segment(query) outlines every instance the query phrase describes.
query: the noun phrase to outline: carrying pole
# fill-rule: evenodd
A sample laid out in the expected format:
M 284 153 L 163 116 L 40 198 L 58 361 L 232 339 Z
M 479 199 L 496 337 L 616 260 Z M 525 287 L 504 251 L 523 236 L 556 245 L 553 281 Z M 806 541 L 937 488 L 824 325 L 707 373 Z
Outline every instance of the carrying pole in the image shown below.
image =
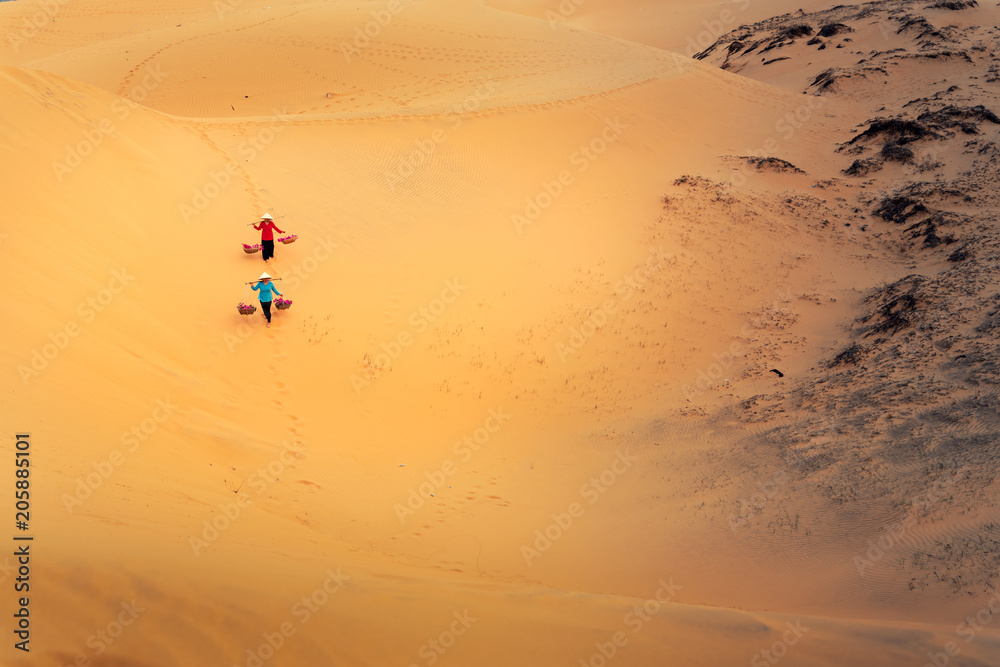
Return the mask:
M 246 226 L 252 226 L 260 223 L 262 221 L 260 220 L 256 222 L 247 223 Z M 280 219 L 286 217 L 286 215 L 280 215 L 272 218 L 276 219 Z

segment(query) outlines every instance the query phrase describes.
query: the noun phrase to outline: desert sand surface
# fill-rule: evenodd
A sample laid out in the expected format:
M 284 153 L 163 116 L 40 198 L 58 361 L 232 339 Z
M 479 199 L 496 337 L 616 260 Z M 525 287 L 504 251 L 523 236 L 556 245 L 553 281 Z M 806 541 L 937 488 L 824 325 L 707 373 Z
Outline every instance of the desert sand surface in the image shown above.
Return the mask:
M 217 1 L 16 0 L 0 3 L 0 169 L 5 187 L 0 253 L 10 277 L 1 366 L 10 548 L 0 561 L 5 665 L 475 666 L 1000 665 L 1000 564 L 997 253 L 1000 7 L 972 2 L 819 3 L 565 0 Z M 257 300 L 246 284 L 266 270 L 292 304 L 267 327 L 260 311 L 241 317 L 235 305 Z M 267 212 L 293 241 L 267 263 L 241 246 L 261 242 L 251 224 Z M 16 517 L 16 482 L 28 479 L 30 517 Z

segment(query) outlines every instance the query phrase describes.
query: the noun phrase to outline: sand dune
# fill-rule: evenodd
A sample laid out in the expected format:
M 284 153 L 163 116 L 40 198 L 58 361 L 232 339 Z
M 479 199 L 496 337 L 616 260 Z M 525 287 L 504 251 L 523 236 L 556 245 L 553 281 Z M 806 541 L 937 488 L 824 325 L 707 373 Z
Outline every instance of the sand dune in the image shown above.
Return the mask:
M 877 21 L 903 21 L 908 3 L 791 16 L 742 28 L 695 60 L 682 52 L 693 20 L 708 21 L 726 6 L 586 4 L 552 27 L 548 3 L 153 2 L 140 6 L 87 0 L 41 8 L 21 1 L 0 4 L 0 33 L 9 35 L 0 75 L 8 214 L 0 248 L 18 287 L 7 320 L 15 333 L 1 360 L 11 390 L 3 404 L 10 435 L 30 431 L 34 452 L 33 656 L 5 647 L 5 664 L 543 665 L 920 664 L 956 642 L 947 664 L 993 665 L 1000 643 L 990 617 L 962 626 L 990 606 L 996 580 L 995 413 L 990 384 L 989 328 L 973 317 L 991 302 L 991 120 L 940 112 L 943 73 L 966 76 L 952 103 L 998 108 L 977 78 L 991 56 L 973 47 L 996 10 L 929 11 L 927 21 L 961 20 L 972 65 L 885 54 L 886 85 L 833 46 L 816 55 L 798 38 L 774 48 L 777 64 L 725 53 L 743 31 L 769 43 L 788 24 L 851 23 L 850 51 L 876 39 Z M 882 134 L 851 140 L 919 95 L 925 138 L 901 144 L 915 159 L 894 161 Z M 234 308 L 265 267 L 294 304 L 267 328 Z M 296 239 L 266 266 L 240 248 L 259 239 L 248 225 L 266 210 Z M 902 33 L 888 36 L 887 49 L 926 50 L 926 38 Z M 915 164 L 924 151 L 941 157 L 937 177 L 923 177 Z M 840 84 L 818 92 L 809 81 L 835 68 Z M 747 23 L 784 11 L 761 5 L 746 9 Z M 843 174 L 854 160 L 868 160 L 869 177 Z

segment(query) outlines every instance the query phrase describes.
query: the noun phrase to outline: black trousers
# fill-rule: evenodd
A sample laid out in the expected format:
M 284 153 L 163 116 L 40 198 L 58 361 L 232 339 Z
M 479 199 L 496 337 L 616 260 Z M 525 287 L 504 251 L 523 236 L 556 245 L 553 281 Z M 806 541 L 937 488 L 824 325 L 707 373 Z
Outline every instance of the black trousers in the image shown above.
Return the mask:
M 261 306 L 268 323 L 272 322 L 271 321 L 271 307 L 272 301 L 261 301 Z
M 266 261 L 274 256 L 274 240 L 262 240 L 262 257 L 264 261 Z

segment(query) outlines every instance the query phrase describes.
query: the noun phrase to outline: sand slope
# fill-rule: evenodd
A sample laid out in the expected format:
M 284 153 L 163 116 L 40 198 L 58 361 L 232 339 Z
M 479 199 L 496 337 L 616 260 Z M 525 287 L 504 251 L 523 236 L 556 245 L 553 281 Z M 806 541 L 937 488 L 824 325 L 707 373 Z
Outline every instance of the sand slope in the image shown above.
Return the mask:
M 19 47 L 0 73 L 5 119 L 0 135 L 10 199 L 0 249 L 20 289 L 8 320 L 16 332 L 0 363 L 11 390 L 2 405 L 10 431 L 29 430 L 36 445 L 38 580 L 36 650 L 61 665 L 83 657 L 107 665 L 249 664 L 268 634 L 279 647 L 268 664 L 590 664 L 618 631 L 620 664 L 737 664 L 785 641 L 789 664 L 910 664 L 956 638 L 956 622 L 980 610 L 989 593 L 913 592 L 885 560 L 874 577 L 859 577 L 854 559 L 902 511 L 879 503 L 845 507 L 789 460 L 768 429 L 784 422 L 776 410 L 748 426 L 732 409 L 788 387 L 769 368 L 800 376 L 845 346 L 852 333 L 841 327 L 866 289 L 910 274 L 912 261 L 878 239 L 828 220 L 856 216 L 844 186 L 829 181 L 844 127 L 868 117 L 855 100 L 809 98 L 646 46 L 490 8 L 413 1 L 347 60 L 342 44 L 384 7 L 378 3 L 231 3 L 230 11 L 182 1 L 137 8 L 82 0 L 61 7 L 54 25 Z M 295 304 L 268 329 L 234 309 L 264 264 L 239 246 L 256 238 L 247 225 L 266 209 L 298 237 L 267 267 Z M 989 626 L 951 664 L 988 664 L 1000 648 Z M 756 167 L 745 159 L 767 145 L 805 173 Z M 102 651 L 99 632 L 131 614 L 136 621 Z M 0 15 L 14 30 L 25 9 L 5 2 Z M 745 499 L 764 492 L 764 510 L 744 517 Z M 809 630 L 791 643 L 788 623 Z M 810 437 L 836 439 L 828 425 Z

